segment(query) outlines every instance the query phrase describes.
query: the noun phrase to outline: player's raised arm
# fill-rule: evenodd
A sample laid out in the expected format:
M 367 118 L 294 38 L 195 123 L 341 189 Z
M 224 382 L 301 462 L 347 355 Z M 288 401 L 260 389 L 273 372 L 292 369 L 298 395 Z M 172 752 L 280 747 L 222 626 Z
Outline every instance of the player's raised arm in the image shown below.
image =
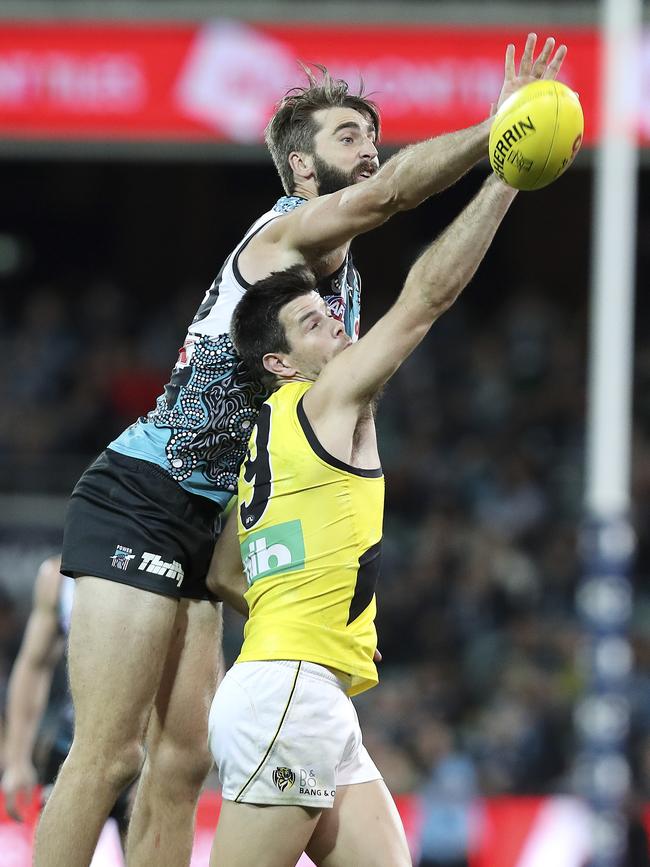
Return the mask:
M 310 419 L 331 418 L 333 405 L 343 411 L 347 406 L 354 412 L 371 399 L 421 341 L 437 318 L 448 309 L 471 279 L 487 250 L 516 193 L 494 176 L 489 176 L 475 197 L 459 215 L 425 251 L 411 268 L 397 301 L 363 338 L 337 355 L 326 365 L 305 399 L 305 408 L 309 407 Z
M 491 120 L 487 120 L 479 125 L 440 136 L 402 150 L 367 180 L 332 194 L 315 198 L 269 229 L 278 232 L 280 244 L 290 250 L 295 249 L 308 259 L 315 254 L 322 254 L 339 247 L 352 239 L 381 225 L 397 212 L 412 209 L 429 197 L 450 186 L 486 155 Z
M 7 709 L 6 766 L 1 782 L 8 814 L 18 821 L 22 821 L 21 798 L 28 799 L 36 782 L 36 773 L 32 763 L 32 755 L 38 728 L 44 713 L 55 667 L 63 651 L 63 639 L 58 629 L 57 604 L 61 580 L 59 558 L 50 558 L 41 565 L 35 584 L 33 604 L 22 643 L 9 680 Z
M 454 183 L 487 154 L 487 145 L 492 121 L 491 117 L 472 127 L 445 134 L 402 149 L 376 172 L 375 122 L 358 111 L 341 109 L 329 128 L 327 118 L 316 135 L 314 153 L 291 152 L 289 159 L 299 195 L 303 181 L 307 185 L 317 174 L 319 153 L 337 153 L 336 149 L 351 148 L 359 155 L 358 171 L 365 169 L 366 178 L 359 184 L 363 172 L 346 187 L 328 195 L 318 196 L 275 223 L 251 242 L 250 249 L 242 254 L 242 262 L 266 246 L 278 260 L 277 270 L 297 262 L 293 254 L 298 253 L 308 260 L 336 249 L 356 236 L 379 226 L 397 212 L 411 209 Z M 550 36 L 535 59 L 536 34 L 530 33 L 517 70 L 515 63 L 515 47 L 509 44 L 506 51 L 504 82 L 495 107 L 523 86 L 537 79 L 557 77 L 567 50 L 563 44 L 554 52 L 555 40 Z

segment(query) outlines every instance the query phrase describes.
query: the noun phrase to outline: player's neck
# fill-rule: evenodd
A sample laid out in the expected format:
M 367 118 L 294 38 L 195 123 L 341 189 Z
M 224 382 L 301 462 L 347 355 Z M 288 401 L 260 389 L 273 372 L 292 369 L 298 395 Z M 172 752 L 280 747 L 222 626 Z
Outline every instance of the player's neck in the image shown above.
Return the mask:
M 315 180 L 311 179 L 297 179 L 294 186 L 294 189 L 291 195 L 309 200 L 315 198 L 319 195 Z
M 295 374 L 290 377 L 278 377 L 277 382 L 277 387 L 288 384 L 299 382 L 315 382 L 315 378 L 302 373 L 300 371 L 296 371 Z

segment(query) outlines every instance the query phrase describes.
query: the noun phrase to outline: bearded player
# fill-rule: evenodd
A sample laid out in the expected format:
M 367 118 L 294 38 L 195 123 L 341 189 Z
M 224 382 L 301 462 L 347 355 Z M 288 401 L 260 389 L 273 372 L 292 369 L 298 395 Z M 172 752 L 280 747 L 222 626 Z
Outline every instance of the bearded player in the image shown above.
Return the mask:
M 349 253 L 350 239 L 383 223 L 396 212 L 411 208 L 455 181 L 486 154 L 490 121 L 401 150 L 379 171 L 376 145 L 380 119 L 374 104 L 325 74 L 322 81 L 313 81 L 284 98 L 268 126 L 267 141 L 287 194 L 252 226 L 221 269 L 192 322 L 171 379 L 155 409 L 116 438 L 81 478 L 71 497 L 64 533 L 62 571 L 77 579 L 69 646 L 69 673 L 75 709 L 75 738 L 39 824 L 35 852 L 35 867 L 84 867 L 89 864 L 102 825 L 118 793 L 142 770 L 127 842 L 129 867 L 178 867 L 190 861 L 196 800 L 212 761 L 207 744 L 207 712 L 220 673 L 220 609 L 210 597 L 205 581 L 223 509 L 233 494 L 250 431 L 267 393 L 238 360 L 228 333 L 234 306 L 250 284 L 292 265 L 308 265 L 316 275 L 319 295 L 340 320 L 352 340 L 358 335 L 360 283 Z M 530 34 L 518 72 L 514 69 L 514 46 L 508 46 L 501 101 L 531 79 L 556 76 L 566 50 L 548 39 L 536 60 L 534 35 Z

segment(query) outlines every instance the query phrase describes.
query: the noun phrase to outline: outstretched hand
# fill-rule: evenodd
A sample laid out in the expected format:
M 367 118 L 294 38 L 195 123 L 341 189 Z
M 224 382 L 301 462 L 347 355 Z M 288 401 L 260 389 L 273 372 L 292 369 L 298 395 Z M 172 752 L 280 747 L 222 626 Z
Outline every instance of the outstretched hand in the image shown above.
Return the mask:
M 503 86 L 497 102 L 493 107 L 493 113 L 514 93 L 522 87 L 536 80 L 545 79 L 556 79 L 567 52 L 567 47 L 562 43 L 553 54 L 556 40 L 552 37 L 547 38 L 543 48 L 538 57 L 534 59 L 537 37 L 536 33 L 529 33 L 517 73 L 515 66 L 515 47 L 512 43 L 507 46 L 505 60 L 505 73 Z
M 37 783 L 37 774 L 30 762 L 13 766 L 7 766 L 1 781 L 1 789 L 4 795 L 6 812 L 14 820 L 20 822 L 24 821 L 25 813 L 31 799 L 33 791 Z

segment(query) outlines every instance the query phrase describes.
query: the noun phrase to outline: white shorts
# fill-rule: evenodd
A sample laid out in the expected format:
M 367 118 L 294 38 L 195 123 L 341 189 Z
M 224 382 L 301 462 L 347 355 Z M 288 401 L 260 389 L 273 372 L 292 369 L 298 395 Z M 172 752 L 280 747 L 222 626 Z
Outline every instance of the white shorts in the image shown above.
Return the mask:
M 224 799 L 262 805 L 297 805 L 316 808 L 332 808 L 337 786 L 381 779 L 381 775 L 363 745 L 357 714 L 347 694 L 345 679 L 314 663 L 278 660 L 238 663 L 231 668 L 218 688 L 209 714 L 209 744 L 218 768 Z

